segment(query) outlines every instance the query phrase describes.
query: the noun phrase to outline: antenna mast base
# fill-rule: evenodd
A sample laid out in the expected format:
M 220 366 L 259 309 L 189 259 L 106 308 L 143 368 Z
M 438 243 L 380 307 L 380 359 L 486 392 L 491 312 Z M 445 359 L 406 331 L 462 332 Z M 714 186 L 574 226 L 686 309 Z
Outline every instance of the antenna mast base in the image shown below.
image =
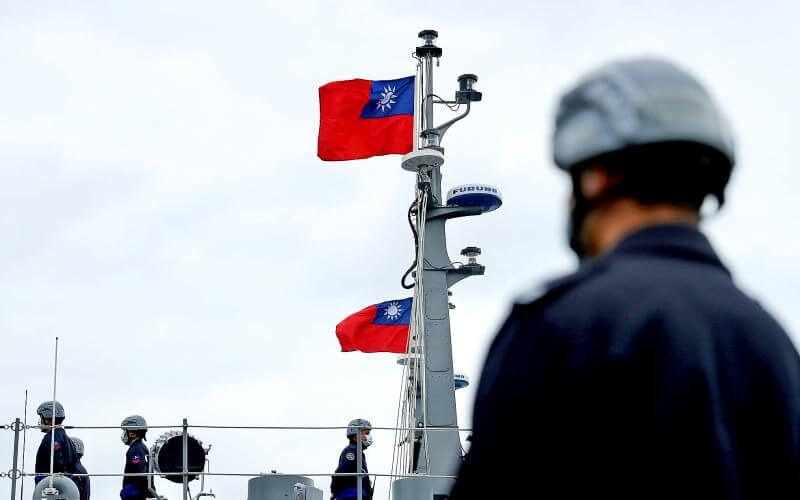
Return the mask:
M 444 163 L 444 154 L 437 150 L 430 148 L 425 148 L 420 150 L 414 151 L 403 156 L 401 165 L 404 170 L 415 172 L 418 172 L 438 167 Z

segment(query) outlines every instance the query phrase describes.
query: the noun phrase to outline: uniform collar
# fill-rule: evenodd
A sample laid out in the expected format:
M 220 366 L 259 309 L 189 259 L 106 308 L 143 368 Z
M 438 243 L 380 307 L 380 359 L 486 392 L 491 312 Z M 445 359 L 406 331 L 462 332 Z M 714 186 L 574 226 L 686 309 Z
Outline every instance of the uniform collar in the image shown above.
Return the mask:
M 718 268 L 730 274 L 713 249 L 709 241 L 695 226 L 687 224 L 663 224 L 645 227 L 625 237 L 600 260 L 613 260 L 621 256 L 634 255 L 644 255 L 703 262 Z
M 537 303 L 547 298 L 551 298 L 596 274 L 604 271 L 617 259 L 623 259 L 629 256 L 640 256 L 668 258 L 705 263 L 717 268 L 730 276 L 730 272 L 721 262 L 708 240 L 695 226 L 687 224 L 659 224 L 645 227 L 634 232 L 625 237 L 607 253 L 596 258 L 584 260 L 574 273 L 548 282 L 534 291 L 519 298 L 517 303 L 521 305 Z

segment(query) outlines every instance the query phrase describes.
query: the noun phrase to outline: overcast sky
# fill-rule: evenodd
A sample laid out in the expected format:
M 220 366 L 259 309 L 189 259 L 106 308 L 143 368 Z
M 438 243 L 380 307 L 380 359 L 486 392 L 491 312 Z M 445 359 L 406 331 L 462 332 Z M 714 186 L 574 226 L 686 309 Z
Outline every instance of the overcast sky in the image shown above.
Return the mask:
M 703 224 L 740 286 L 762 301 L 800 341 L 800 290 L 797 120 L 800 113 L 797 21 L 800 10 L 791 2 L 688 1 L 454 2 L 118 1 L 0 2 L 0 295 L 0 423 L 23 415 L 24 390 L 29 389 L 31 424 L 37 404 L 51 397 L 54 336 L 62 337 L 58 394 L 73 425 L 117 425 L 126 414 L 143 414 L 151 424 L 179 424 L 183 417 L 196 424 L 341 425 L 361 416 L 380 426 L 394 426 L 401 372 L 392 354 L 340 353 L 333 326 L 345 316 L 375 302 L 408 296 L 398 282 L 413 258 L 413 243 L 404 217 L 415 181 L 394 156 L 344 163 L 326 163 L 317 159 L 318 85 L 349 78 L 388 79 L 414 74 L 412 54 L 420 28 L 438 28 L 444 53 L 436 77 L 435 92 L 452 96 L 459 73 L 477 73 L 484 100 L 445 137 L 444 188 L 473 181 L 495 184 L 504 192 L 504 206 L 496 212 L 449 223 L 449 250 L 454 261 L 463 246 L 481 246 L 487 275 L 454 286 L 452 321 L 455 368 L 477 381 L 487 346 L 514 297 L 575 266 L 565 242 L 566 179 L 552 166 L 549 141 L 556 98 L 585 71 L 618 56 L 657 55 L 672 58 L 701 77 L 730 116 L 738 141 L 738 162 L 724 211 Z M 204 430 L 194 434 L 213 447 L 210 457 L 215 472 L 331 472 L 345 443 L 344 431 L 302 433 Z M 85 466 L 92 472 L 121 472 L 124 452 L 118 431 L 71 431 L 86 442 Z M 368 453 L 370 472 L 389 472 L 392 434 L 383 430 Z M 219 499 L 246 499 L 246 479 L 209 479 Z M 94 498 L 116 498 L 121 479 L 93 479 Z M 460 425 L 469 426 L 473 387 L 457 393 Z M 11 469 L 11 432 L 0 434 L 0 471 Z M 31 471 L 40 433 L 28 433 L 26 470 Z M 181 492 L 158 479 L 159 490 L 175 500 Z M 386 498 L 388 482 L 379 478 L 377 498 Z M 329 479 L 316 479 L 317 485 L 327 491 Z M 524 447 L 524 431 L 513 435 Z

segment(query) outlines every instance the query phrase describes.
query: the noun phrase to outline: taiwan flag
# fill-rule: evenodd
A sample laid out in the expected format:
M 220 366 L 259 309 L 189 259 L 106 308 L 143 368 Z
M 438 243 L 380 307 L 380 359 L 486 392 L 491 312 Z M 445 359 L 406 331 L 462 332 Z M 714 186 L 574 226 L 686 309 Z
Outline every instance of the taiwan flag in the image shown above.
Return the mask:
M 357 351 L 368 352 L 384 352 L 403 353 L 407 352 L 409 326 L 411 317 L 412 298 L 392 300 L 372 305 L 347 317 L 336 326 L 336 334 L 343 352 Z
M 414 139 L 414 76 L 391 80 L 369 80 L 359 79 L 331 82 L 319 88 L 320 112 L 320 125 L 318 139 L 318 155 L 320 159 L 328 161 L 352 160 L 390 154 L 404 154 L 412 151 Z

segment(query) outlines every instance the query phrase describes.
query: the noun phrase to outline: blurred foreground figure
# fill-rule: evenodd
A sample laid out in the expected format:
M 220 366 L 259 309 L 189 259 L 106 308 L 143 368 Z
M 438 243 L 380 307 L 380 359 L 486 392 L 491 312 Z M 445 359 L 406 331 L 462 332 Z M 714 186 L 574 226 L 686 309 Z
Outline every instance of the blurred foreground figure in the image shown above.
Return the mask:
M 560 100 L 554 136 L 555 163 L 572 177 L 569 244 L 582 260 L 576 273 L 551 283 L 535 301 L 516 304 L 489 351 L 475 402 L 472 442 L 450 500 L 501 498 L 511 489 L 531 498 L 700 498 L 705 499 L 796 498 L 800 492 L 800 359 L 786 333 L 760 305 L 741 292 L 697 225 L 701 204 L 711 194 L 721 207 L 734 161 L 733 142 L 726 122 L 703 87 L 688 73 L 661 60 L 643 59 L 610 64 L 589 75 Z

